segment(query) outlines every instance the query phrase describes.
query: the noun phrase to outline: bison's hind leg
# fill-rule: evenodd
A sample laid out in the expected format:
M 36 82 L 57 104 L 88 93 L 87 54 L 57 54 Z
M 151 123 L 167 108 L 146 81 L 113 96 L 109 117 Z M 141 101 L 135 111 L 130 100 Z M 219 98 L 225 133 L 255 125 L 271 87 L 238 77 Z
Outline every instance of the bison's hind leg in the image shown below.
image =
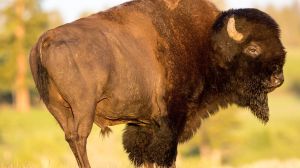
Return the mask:
M 156 165 L 162 167 L 170 167 L 174 166 L 174 163 L 176 159 L 177 150 L 177 146 L 178 142 L 176 136 L 170 128 L 166 122 L 160 122 L 160 126 L 153 124 L 154 125 L 143 126 L 129 125 L 127 126 L 123 135 L 123 144 L 126 151 L 129 155 L 130 160 L 137 166 L 145 165 L 150 164 Z
M 52 81 L 49 84 L 49 96 L 47 101 L 45 101 L 45 104 L 49 111 L 54 117 L 56 119 L 60 126 L 63 130 L 65 134 L 65 138 L 69 143 L 70 147 L 72 150 L 78 163 L 80 162 L 79 157 L 79 156 L 76 150 L 75 143 L 71 141 L 70 140 L 73 135 L 74 138 L 74 132 L 76 132 L 74 121 L 73 114 L 69 105 L 62 97 L 59 93 L 57 89 L 54 85 Z
M 49 86 L 49 100 L 45 103 L 48 109 L 58 122 L 63 130 L 65 134 L 65 138 L 73 152 L 76 158 L 78 165 L 82 168 L 86 168 L 90 167 L 87 155 L 86 147 L 87 139 L 89 135 L 92 128 L 95 111 L 95 103 L 91 100 L 87 99 L 93 97 L 89 95 L 81 94 L 85 97 L 87 97 L 86 101 L 80 101 L 76 99 L 71 103 L 64 99 L 58 88 L 51 79 L 50 81 Z

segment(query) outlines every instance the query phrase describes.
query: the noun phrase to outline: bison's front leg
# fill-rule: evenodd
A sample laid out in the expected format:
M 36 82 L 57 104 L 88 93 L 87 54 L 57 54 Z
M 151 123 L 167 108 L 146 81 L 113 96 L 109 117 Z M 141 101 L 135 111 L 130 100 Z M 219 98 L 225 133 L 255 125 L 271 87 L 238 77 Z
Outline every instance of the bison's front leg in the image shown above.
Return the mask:
M 166 119 L 161 119 L 159 122 L 151 124 L 147 126 L 128 125 L 123 135 L 123 144 L 126 151 L 129 155 L 130 160 L 138 167 L 144 166 L 143 167 L 147 166 L 151 168 L 151 166 L 156 165 L 156 167 L 164 167 L 169 168 L 174 166 L 176 158 L 178 140 L 177 135 L 170 127 L 170 125 Z

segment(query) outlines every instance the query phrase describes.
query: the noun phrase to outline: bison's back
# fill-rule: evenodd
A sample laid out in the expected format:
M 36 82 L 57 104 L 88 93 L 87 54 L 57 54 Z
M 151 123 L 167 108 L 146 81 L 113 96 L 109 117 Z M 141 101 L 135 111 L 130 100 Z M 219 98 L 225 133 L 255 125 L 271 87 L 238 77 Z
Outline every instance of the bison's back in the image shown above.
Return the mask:
M 106 15 L 96 14 L 56 28 L 45 33 L 41 38 L 39 43 L 41 55 L 40 56 L 42 64 L 48 72 L 49 77 L 57 87 L 57 90 L 63 99 L 72 104 L 72 101 L 80 101 L 85 98 L 80 95 L 87 94 L 95 98 L 94 102 L 98 102 L 97 109 L 97 113 L 105 117 L 114 119 L 139 117 L 149 118 L 152 112 L 155 96 L 161 85 L 162 72 L 155 55 L 156 45 L 156 33 L 150 18 L 138 12 L 134 11 L 126 15 L 128 22 L 125 23 L 109 19 Z

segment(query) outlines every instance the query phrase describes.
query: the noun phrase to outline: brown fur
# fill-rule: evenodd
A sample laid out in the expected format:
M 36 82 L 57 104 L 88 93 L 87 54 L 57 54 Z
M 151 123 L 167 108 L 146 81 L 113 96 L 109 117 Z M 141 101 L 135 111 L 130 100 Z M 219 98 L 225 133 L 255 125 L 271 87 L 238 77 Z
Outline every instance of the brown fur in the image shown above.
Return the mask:
M 32 50 L 30 57 L 30 63 L 33 76 L 41 97 L 49 110 L 58 121 L 63 130 L 80 167 L 90 167 L 86 153 L 86 140 L 94 122 L 102 129 L 103 135 L 110 132 L 109 126 L 120 124 L 128 124 L 123 134 L 123 145 L 131 160 L 136 166 L 146 165 L 157 165 L 163 167 L 171 167 L 175 165 L 178 143 L 188 140 L 201 124 L 201 120 L 216 112 L 219 108 L 234 103 L 244 107 L 250 106 L 255 115 L 262 119 L 266 117 L 265 92 L 262 88 L 256 95 L 251 95 L 247 89 L 252 88 L 252 84 L 239 81 L 249 81 L 246 75 L 253 73 L 251 68 L 240 67 L 240 62 L 254 62 L 240 53 L 240 49 L 249 43 L 237 44 L 224 32 L 224 25 L 231 13 L 220 13 L 214 5 L 204 0 L 136 0 L 56 28 L 45 33 Z M 263 79 L 253 78 L 256 83 L 260 84 Z M 241 18 L 238 23 L 246 25 L 243 21 L 242 11 Z M 276 66 L 279 62 L 269 58 Z M 233 47 L 223 47 L 225 42 Z M 276 41 L 277 50 L 282 50 Z M 268 37 L 273 37 L 272 32 Z

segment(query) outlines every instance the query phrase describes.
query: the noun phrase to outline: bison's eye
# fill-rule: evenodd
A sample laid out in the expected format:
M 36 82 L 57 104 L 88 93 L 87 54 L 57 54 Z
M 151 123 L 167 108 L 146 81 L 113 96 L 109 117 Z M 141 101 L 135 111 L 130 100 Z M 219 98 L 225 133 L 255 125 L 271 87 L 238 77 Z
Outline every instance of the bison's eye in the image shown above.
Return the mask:
M 260 45 L 259 47 L 256 43 L 252 43 L 244 49 L 244 53 L 254 58 L 258 57 L 260 55 L 262 51 L 260 47 Z

